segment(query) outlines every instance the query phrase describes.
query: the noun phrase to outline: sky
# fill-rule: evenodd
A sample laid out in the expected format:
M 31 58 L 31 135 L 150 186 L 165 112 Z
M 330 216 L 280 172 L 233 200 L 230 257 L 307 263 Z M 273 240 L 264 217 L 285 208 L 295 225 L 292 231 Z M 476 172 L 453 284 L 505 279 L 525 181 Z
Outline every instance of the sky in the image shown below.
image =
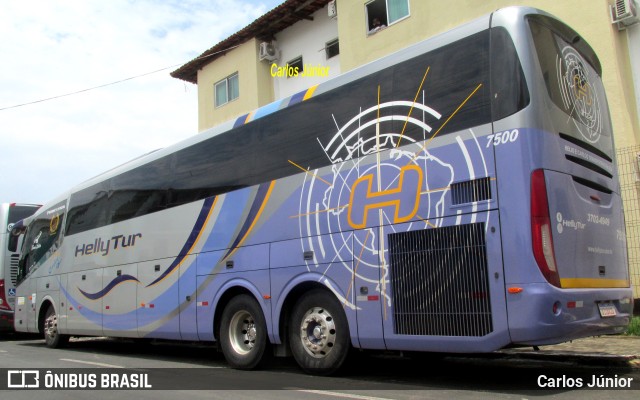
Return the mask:
M 279 4 L 284 0 L 71 0 L 11 1 L 0 1 L 0 202 L 13 202 L 43 204 L 76 185 L 111 168 L 150 151 L 170 145 L 197 134 L 197 86 L 171 77 L 169 73 L 253 21 Z

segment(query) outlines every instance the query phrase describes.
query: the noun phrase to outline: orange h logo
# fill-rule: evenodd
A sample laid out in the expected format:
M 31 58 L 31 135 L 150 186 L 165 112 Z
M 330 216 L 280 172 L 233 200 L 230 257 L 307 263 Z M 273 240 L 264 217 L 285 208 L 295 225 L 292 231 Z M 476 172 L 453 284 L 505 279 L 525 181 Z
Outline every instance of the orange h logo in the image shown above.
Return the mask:
M 574 86 L 575 96 L 579 99 L 584 101 L 587 105 L 591 105 L 592 99 L 591 92 L 590 94 L 590 89 L 585 79 L 577 74 L 574 74 Z
M 400 223 L 409 221 L 415 216 L 418 210 L 421 189 L 421 185 L 423 178 L 422 170 L 417 165 L 409 165 L 401 168 L 400 173 L 398 187 L 378 192 L 372 192 L 374 174 L 369 174 L 362 177 L 357 180 L 352 187 L 348 211 L 348 222 L 351 227 L 355 229 L 364 229 L 367 225 L 367 218 L 370 211 L 374 211 L 386 207 L 391 207 L 394 209 L 393 218 L 393 223 Z

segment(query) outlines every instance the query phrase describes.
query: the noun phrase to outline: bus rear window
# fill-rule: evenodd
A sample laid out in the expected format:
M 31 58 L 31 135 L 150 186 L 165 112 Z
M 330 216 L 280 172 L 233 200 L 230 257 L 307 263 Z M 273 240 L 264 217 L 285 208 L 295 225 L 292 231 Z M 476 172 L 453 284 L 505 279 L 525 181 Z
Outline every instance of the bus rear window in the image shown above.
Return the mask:
M 591 47 L 569 28 L 550 18 L 539 17 L 528 19 L 542 73 L 549 97 L 556 106 L 570 117 L 573 123 L 564 133 L 584 143 L 596 153 L 611 161 L 612 151 L 611 126 L 608 108 L 601 76 L 600 64 Z

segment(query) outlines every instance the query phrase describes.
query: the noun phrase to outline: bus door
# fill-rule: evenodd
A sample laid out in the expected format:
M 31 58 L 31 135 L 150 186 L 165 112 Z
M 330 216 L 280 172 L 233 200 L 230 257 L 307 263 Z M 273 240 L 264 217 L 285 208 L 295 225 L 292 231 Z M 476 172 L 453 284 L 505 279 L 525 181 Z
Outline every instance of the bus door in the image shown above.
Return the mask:
M 102 321 L 103 334 L 108 335 L 126 337 L 138 337 L 136 312 L 137 298 L 137 292 L 139 284 L 137 276 L 137 264 L 129 264 L 125 265 L 104 268 L 102 280 L 102 291 L 105 292 L 102 302 L 102 310 L 103 314 Z
M 182 340 L 198 340 L 197 321 L 197 280 L 196 255 L 186 256 L 180 267 L 180 272 L 178 296 L 178 302 L 181 306 L 180 319 L 180 335 Z
M 380 260 L 377 250 L 379 246 L 377 233 L 371 228 L 354 232 L 353 247 L 354 260 L 353 264 L 354 278 L 351 293 L 347 293 L 347 298 L 353 300 L 357 314 L 358 338 L 361 347 L 369 349 L 385 349 L 382 320 L 383 316 L 383 305 L 386 294 L 382 290 Z
M 16 297 L 15 318 L 15 329 L 22 332 L 37 332 L 37 329 L 35 319 L 35 310 L 37 297 L 35 289 L 35 280 L 28 279 L 19 286 Z M 32 289 L 32 282 L 34 287 Z
M 139 337 L 147 337 L 173 339 L 179 339 L 179 323 L 167 324 L 174 317 L 171 313 L 179 307 L 178 273 L 173 270 L 177 268 L 175 258 L 167 258 L 138 263 L 138 277 L 140 281 L 137 296 L 137 320 Z
M 102 335 L 102 299 L 99 292 L 103 289 L 102 283 L 103 277 L 103 268 L 93 268 L 67 274 L 66 280 L 67 283 L 66 288 L 67 297 L 65 303 L 67 317 L 66 326 L 67 331 L 75 334 L 98 335 Z

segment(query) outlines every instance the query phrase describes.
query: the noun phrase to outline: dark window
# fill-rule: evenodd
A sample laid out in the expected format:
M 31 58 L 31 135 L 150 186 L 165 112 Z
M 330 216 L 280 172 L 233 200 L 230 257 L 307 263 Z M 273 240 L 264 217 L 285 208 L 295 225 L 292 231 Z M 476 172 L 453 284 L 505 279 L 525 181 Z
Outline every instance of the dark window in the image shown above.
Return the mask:
M 294 77 L 296 77 L 303 72 L 304 65 L 302 56 L 299 56 L 292 60 L 288 62 L 287 61 L 288 69 L 289 71 L 293 71 L 293 73 L 287 75 L 287 78 Z
M 513 42 L 507 31 L 503 28 L 493 28 L 491 31 L 491 78 L 492 90 L 494 94 L 492 108 L 494 120 L 500 120 L 525 108 L 530 103 L 530 97 L 522 67 Z
M 326 54 L 326 58 L 329 59 L 338 55 L 339 55 L 339 41 L 336 37 L 336 39 L 326 43 L 325 48 Z
M 8 224 L 13 224 L 17 222 L 34 214 L 38 210 L 39 206 L 26 206 L 14 205 L 9 207 L 8 220 Z
M 111 224 L 165 209 L 169 201 L 169 190 L 171 186 L 172 167 L 170 158 L 164 158 L 154 162 L 141 166 L 127 173 L 112 178 L 109 182 L 109 210 L 107 218 Z
M 72 194 L 70 200 L 69 211 L 66 226 L 66 234 L 69 235 L 103 226 L 109 224 L 108 213 L 108 180 L 95 185 Z
M 377 105 L 377 90 L 380 85 L 382 103 L 400 100 L 413 100 L 428 66 L 431 72 L 423 89 L 428 95 L 428 105 L 442 114 L 442 118 L 434 123 L 442 124 L 472 92 L 477 91 L 442 129 L 440 135 L 491 122 L 491 107 L 489 92 L 489 29 L 464 39 L 398 64 L 373 73 L 306 101 L 300 102 L 131 170 L 98 185 L 71 195 L 67 234 L 73 234 L 234 190 L 301 173 L 289 160 L 312 170 L 327 166 L 337 159 L 347 160 L 350 156 L 345 148 L 330 160 L 324 149 L 336 133 L 336 123 L 345 123 L 361 111 Z M 417 141 L 424 141 L 424 131 L 413 124 L 405 130 L 404 136 Z M 381 121 L 382 131 L 402 132 L 403 121 Z M 407 112 L 404 108 L 387 107 L 381 110 L 380 117 Z M 375 135 L 375 127 L 360 131 L 360 139 L 367 140 Z
M 591 47 L 574 32 L 556 21 L 545 17 L 529 17 L 529 24 L 547 93 L 552 102 L 573 121 L 573 126 L 568 127 L 563 123 L 563 129 L 568 129 L 567 134 L 605 153 L 607 158 L 612 159 L 613 147 L 610 117 L 601 76 L 601 66 Z
M 24 276 L 31 270 L 37 267 L 56 251 L 60 244 L 61 239 L 62 223 L 66 209 L 66 201 L 57 204 L 41 214 L 29 224 L 25 241 L 23 246 L 24 252 L 24 259 L 23 264 L 25 267 L 22 276 Z

